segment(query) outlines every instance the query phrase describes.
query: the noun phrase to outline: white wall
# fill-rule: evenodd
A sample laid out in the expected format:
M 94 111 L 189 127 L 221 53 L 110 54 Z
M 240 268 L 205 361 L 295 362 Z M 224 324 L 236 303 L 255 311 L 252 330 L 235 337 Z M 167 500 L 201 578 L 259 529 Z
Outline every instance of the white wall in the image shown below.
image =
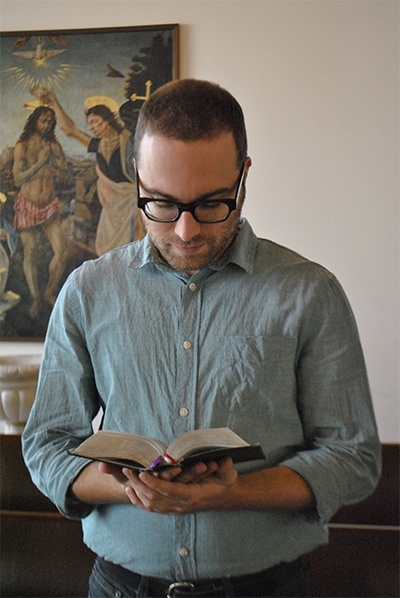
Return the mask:
M 181 75 L 213 80 L 228 88 L 240 101 L 247 116 L 250 152 L 253 160 L 245 212 L 258 234 L 289 246 L 328 267 L 338 276 L 348 294 L 357 318 L 366 358 L 381 437 L 384 442 L 397 442 L 399 438 L 398 254 L 399 112 L 398 93 L 399 5 L 398 1 L 280 0 L 0 0 L 0 28 L 5 31 L 124 26 L 169 23 L 180 23 Z M 40 350 L 41 346 L 1 343 L 2 352 L 28 352 Z

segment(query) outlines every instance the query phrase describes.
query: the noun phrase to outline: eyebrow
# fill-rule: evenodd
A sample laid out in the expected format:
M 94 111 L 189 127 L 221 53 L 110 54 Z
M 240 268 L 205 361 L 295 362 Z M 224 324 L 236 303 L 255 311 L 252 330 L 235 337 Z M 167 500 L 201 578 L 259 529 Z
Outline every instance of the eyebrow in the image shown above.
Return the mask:
M 211 199 L 215 196 L 223 195 L 234 190 L 237 185 L 237 181 L 230 187 L 223 187 L 214 191 L 202 194 L 195 198 L 188 203 L 195 203 L 204 200 Z M 170 201 L 177 203 L 183 203 L 173 196 L 169 194 L 163 192 L 156 189 L 150 188 L 145 187 L 141 181 L 140 176 L 138 176 L 138 181 L 141 188 L 147 193 L 153 197 L 158 197 Z

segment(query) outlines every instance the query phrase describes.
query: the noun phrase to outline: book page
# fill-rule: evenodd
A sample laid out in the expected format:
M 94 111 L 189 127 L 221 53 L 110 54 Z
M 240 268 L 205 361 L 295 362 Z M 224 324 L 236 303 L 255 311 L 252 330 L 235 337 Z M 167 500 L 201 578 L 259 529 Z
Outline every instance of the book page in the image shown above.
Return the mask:
M 147 467 L 161 454 L 164 453 L 166 448 L 164 444 L 158 440 L 137 435 L 120 432 L 101 430 L 82 443 L 73 453 L 73 454 L 90 458 L 95 460 L 110 459 L 132 460 Z
M 170 443 L 167 449 L 168 454 L 172 456 L 177 461 L 190 454 L 217 447 L 233 447 L 248 446 L 248 443 L 228 428 L 215 428 L 211 429 L 196 430 L 183 434 Z

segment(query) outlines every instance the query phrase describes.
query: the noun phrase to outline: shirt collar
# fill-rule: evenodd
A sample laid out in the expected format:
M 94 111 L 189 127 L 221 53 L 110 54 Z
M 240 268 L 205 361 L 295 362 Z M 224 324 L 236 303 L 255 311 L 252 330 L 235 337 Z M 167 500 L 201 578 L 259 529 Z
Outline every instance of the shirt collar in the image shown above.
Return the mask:
M 254 266 L 254 262 L 257 244 L 257 237 L 246 219 L 242 217 L 239 224 L 239 233 L 234 241 L 222 257 L 222 258 L 210 266 L 211 269 L 216 270 L 221 270 L 229 264 L 235 264 L 250 274 L 253 272 Z
M 221 270 L 229 264 L 235 264 L 250 274 L 253 272 L 257 242 L 257 238 L 249 223 L 245 218 L 241 218 L 239 225 L 239 232 L 236 238 L 232 244 L 224 254 L 220 260 L 210 265 L 211 269 L 216 271 Z M 135 245 L 138 249 L 133 256 L 130 265 L 134 268 L 142 268 L 149 264 L 154 264 L 161 269 L 171 271 L 171 269 L 160 257 L 157 250 L 147 234 L 144 239 Z

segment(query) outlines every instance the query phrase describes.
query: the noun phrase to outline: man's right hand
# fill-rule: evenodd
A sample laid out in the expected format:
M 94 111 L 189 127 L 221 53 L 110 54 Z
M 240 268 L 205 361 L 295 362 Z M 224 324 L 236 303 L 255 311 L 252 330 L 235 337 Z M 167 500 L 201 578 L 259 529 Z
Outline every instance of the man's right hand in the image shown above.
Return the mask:
M 42 166 L 43 165 L 49 160 L 51 153 L 51 149 L 50 145 L 47 145 L 41 149 L 38 154 L 38 164 L 39 162 Z

